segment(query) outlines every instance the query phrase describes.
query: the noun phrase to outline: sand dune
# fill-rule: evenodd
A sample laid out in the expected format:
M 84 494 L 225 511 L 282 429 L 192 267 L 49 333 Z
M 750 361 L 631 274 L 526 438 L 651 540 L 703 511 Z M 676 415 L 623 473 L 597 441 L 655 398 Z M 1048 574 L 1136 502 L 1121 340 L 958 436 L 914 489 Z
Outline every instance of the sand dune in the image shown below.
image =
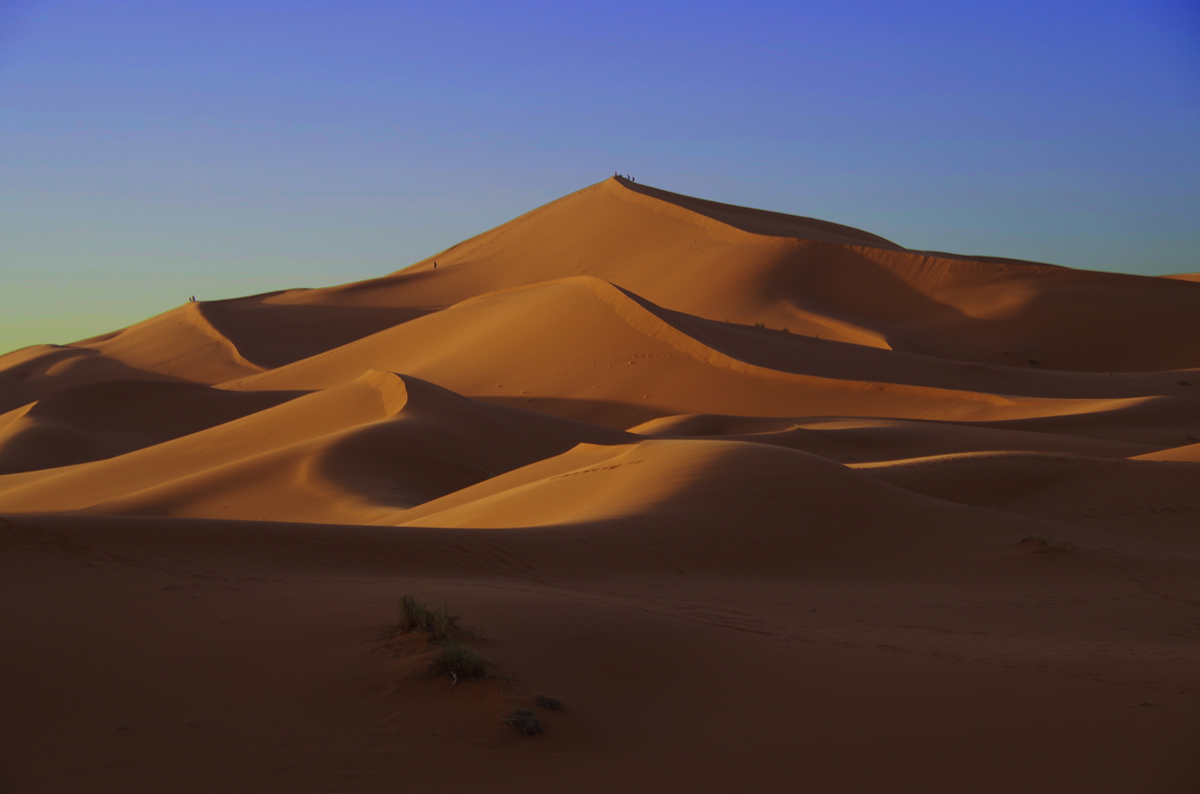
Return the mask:
M 521 792 L 536 784 L 563 791 L 1193 791 L 1200 692 L 1196 605 L 1200 603 L 1200 291 L 1193 276 L 1146 278 L 989 257 L 917 251 L 848 225 L 696 199 L 616 178 L 590 186 L 391 275 L 346 285 L 187 304 L 108 335 L 0 355 L 0 606 L 9 634 L 0 674 L 16 683 L 1 714 L 5 791 L 394 791 L 398 787 Z M 459 638 L 491 661 L 494 676 L 475 682 L 430 671 L 439 644 L 394 626 L 401 592 L 451 606 L 470 630 Z M 502 721 L 516 708 L 533 708 L 547 729 L 526 739 Z M 537 705 L 539 691 L 563 698 L 562 712 Z
M 112 459 L 60 471 L 48 470 L 42 478 L 0 491 L 0 509 L 23 512 L 66 509 L 134 515 L 253 518 L 296 521 L 367 522 L 382 509 L 416 504 L 581 443 L 618 443 L 627 438 L 624 433 L 517 409 L 476 403 L 417 379 L 370 371 L 351 383 L 305 396 L 251 416 Z
M 207 322 L 249 359 L 265 367 L 274 368 L 311 356 L 420 316 L 425 311 L 401 306 L 378 306 L 355 300 L 355 295 L 343 296 L 343 291 L 327 289 L 323 290 L 293 290 L 238 299 L 199 303 L 199 308 Z
M 180 382 L 110 380 L 58 391 L 38 401 L 0 416 L 0 473 L 49 468 L 106 458 L 226 423 L 293 398 L 296 394 L 271 392 L 240 393 Z
M 1192 462 L 1200 462 L 1200 443 L 1191 443 L 1167 449 L 1135 456 L 1135 459 Z
M 1067 524 L 1132 534 L 1141 539 L 1170 542 L 1184 550 L 1194 551 L 1196 526 L 1200 525 L 1200 490 L 1196 486 L 1200 473 L 1200 464 L 1180 461 L 1100 459 L 1074 455 L 1010 452 L 934 456 L 910 460 L 856 465 L 884 481 L 926 496 Z
M 37 346 L 16 351 L 0 358 L 0 380 L 5 386 L 0 402 L 0 410 L 9 410 L 63 389 L 110 380 L 164 380 L 211 384 L 259 371 L 260 367 L 245 359 L 231 342 L 208 322 L 197 303 L 188 303 L 125 329 L 65 346 Z
M 965 452 L 1008 451 L 1060 452 L 1105 457 L 1127 457 L 1158 454 L 1147 451 L 1147 445 L 1087 436 L 1003 429 L 981 424 L 866 418 L 824 417 L 759 418 L 704 415 L 686 415 L 658 419 L 630 429 L 634 432 L 653 437 L 716 437 L 782 446 L 809 452 L 843 463 L 887 461 Z
M 620 443 L 626 434 L 537 413 L 474 402 L 414 378 L 375 373 L 367 377 L 386 388 L 403 390 L 407 401 L 392 416 L 228 463 L 90 507 L 90 512 L 141 515 L 250 518 L 337 523 L 368 523 L 399 508 L 414 506 L 556 453 L 580 442 Z
M 803 341 L 777 340 L 754 347 L 757 336 L 707 325 L 700 335 L 717 339 L 732 355 L 697 340 L 615 286 L 586 276 L 488 294 L 296 363 L 222 385 L 231 389 L 321 389 L 344 381 L 367 367 L 409 373 L 480 399 L 521 401 L 539 410 L 614 427 L 625 427 L 664 415 L 687 413 L 781 414 L 798 408 L 808 413 L 933 418 L 952 416 L 963 421 L 1011 420 L 1093 410 L 1114 401 L 1088 399 L 1031 399 L 939 387 L 803 375 L 806 359 Z M 1097 393 L 1121 389 L 1106 378 L 1098 381 Z M 1136 382 L 1122 388 L 1143 393 L 1156 385 Z M 872 367 L 850 363 L 838 368 L 868 374 Z M 1058 388 L 1086 394 L 1086 386 L 1078 383 Z M 891 375 L 889 367 L 875 366 L 874 373 Z M 971 372 L 957 379 L 969 382 Z
M 545 206 L 510 223 L 465 242 L 380 283 L 381 296 L 420 276 L 417 294 L 426 305 L 450 305 L 469 297 L 515 286 L 586 274 L 618 285 L 667 308 L 710 319 L 788 329 L 794 333 L 984 363 L 1101 372 L 1176 369 L 1200 364 L 1200 342 L 1190 330 L 1198 296 L 1175 282 L 1009 261 L 942 256 L 904 250 L 880 238 L 844 227 L 799 218 L 727 207 L 703 214 L 674 194 L 613 178 Z M 736 218 L 748 231 L 720 220 Z

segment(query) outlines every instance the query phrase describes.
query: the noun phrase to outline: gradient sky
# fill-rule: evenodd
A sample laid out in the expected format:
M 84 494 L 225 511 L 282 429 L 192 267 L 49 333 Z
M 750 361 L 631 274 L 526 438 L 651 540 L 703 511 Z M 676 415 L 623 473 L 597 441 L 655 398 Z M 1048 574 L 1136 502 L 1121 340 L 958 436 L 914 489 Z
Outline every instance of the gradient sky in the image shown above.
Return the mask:
M 1010 257 L 1150 275 L 1200 270 L 1200 13 L 1194 0 L 950 2 L 485 2 L 405 2 L 0 0 L 0 351 L 38 342 L 62 343 L 108 331 L 197 298 L 216 299 L 290 287 L 327 285 L 388 273 L 619 170 L 667 190 L 846 223 L 916 248 Z

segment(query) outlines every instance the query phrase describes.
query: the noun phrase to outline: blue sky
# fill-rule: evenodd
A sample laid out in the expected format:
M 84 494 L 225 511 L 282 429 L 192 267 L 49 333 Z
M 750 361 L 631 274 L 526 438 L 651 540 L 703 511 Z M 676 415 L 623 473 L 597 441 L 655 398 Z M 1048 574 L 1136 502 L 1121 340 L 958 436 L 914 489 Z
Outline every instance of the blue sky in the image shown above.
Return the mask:
M 37 342 L 63 343 L 120 327 L 197 297 L 215 299 L 295 286 L 321 286 L 388 273 L 618 170 L 668 190 L 842 222 L 878 233 L 909 247 L 1031 259 L 1076 267 L 1153 274 L 1200 271 L 1200 10 L 1184 0 L 972 3 L 952 2 L 492 2 L 169 2 L 0 1 L 0 351 Z

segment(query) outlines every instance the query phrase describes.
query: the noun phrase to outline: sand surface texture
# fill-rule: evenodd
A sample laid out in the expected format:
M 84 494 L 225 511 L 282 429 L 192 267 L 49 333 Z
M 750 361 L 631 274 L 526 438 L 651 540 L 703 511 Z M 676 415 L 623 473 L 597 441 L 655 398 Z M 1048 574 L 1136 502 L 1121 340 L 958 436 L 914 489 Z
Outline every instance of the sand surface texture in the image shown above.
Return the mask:
M 1198 792 L 1200 776 L 1200 281 L 1081 271 L 1035 263 L 917 251 L 839 224 L 698 200 L 614 178 L 576 192 L 392 275 L 353 284 L 185 305 L 103 337 L 0 355 L 0 565 L 5 651 L 0 656 L 0 791 L 17 792 Z M 446 643 L 396 626 L 403 593 L 459 614 L 451 640 L 489 662 L 488 678 L 452 677 L 430 665 Z M 545 730 L 525 737 L 504 718 L 530 708 Z M 561 711 L 537 703 L 539 693 L 562 699 Z

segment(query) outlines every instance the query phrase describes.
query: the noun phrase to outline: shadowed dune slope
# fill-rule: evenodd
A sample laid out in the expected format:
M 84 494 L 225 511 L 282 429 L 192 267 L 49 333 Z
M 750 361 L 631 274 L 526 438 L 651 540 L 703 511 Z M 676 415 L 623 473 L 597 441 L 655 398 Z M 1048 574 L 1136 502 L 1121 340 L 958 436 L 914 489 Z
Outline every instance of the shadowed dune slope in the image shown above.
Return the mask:
M 651 440 L 632 445 L 601 447 L 585 445 L 377 521 L 423 531 L 433 528 L 491 530 L 501 539 L 517 529 L 519 542 L 557 547 L 568 570 L 576 570 L 575 554 L 618 571 L 623 554 L 625 568 L 644 567 L 651 563 L 683 571 L 768 576 L 841 576 L 851 573 L 906 577 L 932 570 L 954 577 L 954 564 L 970 565 L 1032 535 L 1045 535 L 1095 548 L 1134 548 L 1146 538 L 1113 536 L 1076 522 L 1050 523 L 1037 518 L 1035 512 L 962 505 L 963 499 L 916 492 L 875 481 L 871 475 L 801 451 L 739 441 Z
M 106 458 L 212 427 L 279 404 L 298 395 L 290 392 L 237 393 L 185 382 L 113 380 L 84 385 L 57 392 L 27 406 L 0 415 L 0 474 L 50 468 Z
M 425 314 L 426 309 L 374 304 L 364 294 L 351 292 L 344 299 L 338 287 L 319 290 L 293 290 L 235 299 L 200 303 L 199 308 L 208 323 L 226 338 L 231 340 L 248 359 L 268 368 L 278 367 L 326 351 Z
M 899 508 L 914 509 L 917 500 L 897 488 L 879 488 L 862 474 L 822 458 L 794 450 L 736 441 L 690 440 L 647 440 L 636 444 L 613 447 L 581 446 L 557 457 L 534 464 L 397 515 L 408 525 L 491 528 L 563 525 L 614 520 L 636 516 L 658 519 L 656 523 L 684 536 L 715 526 L 750 535 L 768 533 L 829 535 L 830 543 L 847 543 L 856 529 L 831 530 L 835 515 L 844 514 L 852 500 L 872 514 L 871 522 L 849 521 L 849 526 L 872 527 L 863 546 L 918 543 L 911 534 L 893 535 L 877 519 Z M 813 527 L 814 533 L 805 533 L 804 524 Z M 680 545 L 698 542 L 694 536 Z
M 1026 452 L 948 455 L 859 465 L 862 470 L 896 486 L 940 499 L 1087 528 L 1099 528 L 1154 542 L 1167 542 L 1181 549 L 1197 550 L 1197 528 L 1200 524 L 1200 463 L 1147 460 L 1098 459 L 1074 455 L 1056 455 Z

